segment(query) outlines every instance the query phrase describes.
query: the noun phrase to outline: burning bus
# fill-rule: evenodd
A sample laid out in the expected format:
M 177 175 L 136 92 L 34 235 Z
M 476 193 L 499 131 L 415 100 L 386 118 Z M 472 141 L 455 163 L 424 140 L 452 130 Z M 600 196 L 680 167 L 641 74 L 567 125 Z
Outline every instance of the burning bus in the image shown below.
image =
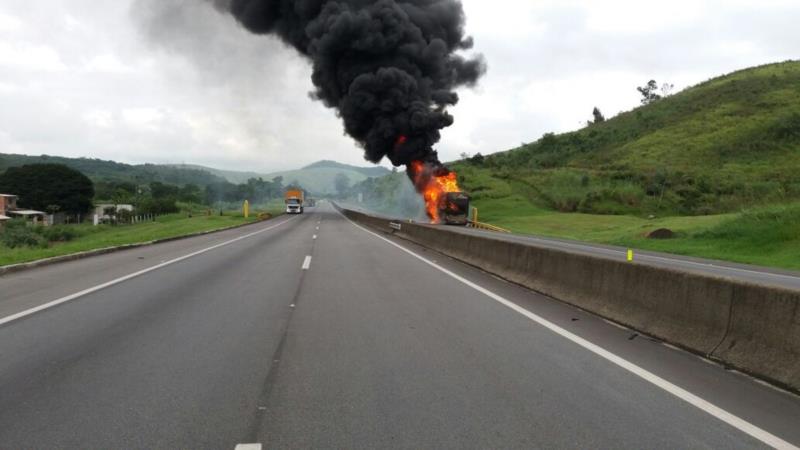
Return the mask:
M 435 166 L 427 165 L 420 161 L 414 161 L 406 168 L 418 192 L 422 194 L 428 216 L 433 224 L 467 225 L 469 218 L 470 197 L 459 188 L 456 173 L 441 165 Z
M 465 192 L 448 192 L 440 197 L 438 207 L 438 216 L 442 224 L 453 225 L 467 226 L 469 220 L 470 202 L 470 198 Z

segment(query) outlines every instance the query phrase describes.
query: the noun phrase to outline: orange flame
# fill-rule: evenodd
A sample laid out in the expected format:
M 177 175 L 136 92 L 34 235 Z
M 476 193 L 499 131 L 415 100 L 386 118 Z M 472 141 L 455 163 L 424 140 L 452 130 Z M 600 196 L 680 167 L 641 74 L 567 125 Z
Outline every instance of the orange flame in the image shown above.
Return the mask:
M 411 170 L 415 185 L 418 191 L 422 193 L 426 206 L 427 215 L 431 218 L 431 223 L 440 223 L 441 219 L 440 214 L 440 200 L 444 194 L 452 192 L 460 192 L 461 190 L 458 185 L 456 173 L 451 171 L 443 175 L 436 176 L 431 167 L 427 166 L 422 161 L 413 161 L 411 164 Z

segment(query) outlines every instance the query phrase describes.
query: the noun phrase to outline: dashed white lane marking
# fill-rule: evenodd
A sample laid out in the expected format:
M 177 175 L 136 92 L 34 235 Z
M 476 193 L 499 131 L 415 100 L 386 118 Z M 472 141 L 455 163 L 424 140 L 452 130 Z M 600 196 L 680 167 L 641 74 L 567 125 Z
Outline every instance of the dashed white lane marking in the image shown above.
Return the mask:
M 309 270 L 310 268 L 312 257 L 310 256 L 306 256 L 302 265 L 302 270 Z
M 294 217 L 274 225 L 221 243 L 156 265 L 112 280 L 75 293 L 49 302 L 0 319 L 0 325 L 2 325 L 70 301 L 120 283 L 179 262 L 208 252 L 265 232 L 278 227 L 294 219 Z
M 318 235 L 317 237 L 317 235 L 313 235 L 313 240 L 317 240 Z
M 262 444 L 260 443 L 246 443 L 244 444 L 237 444 L 235 448 L 235 450 L 262 450 Z
M 347 220 L 356 227 L 373 236 L 384 241 L 441 272 L 477 291 L 546 328 L 656 386 L 722 421 L 770 446 L 780 449 L 800 449 L 794 445 L 734 415 L 688 391 L 638 366 L 615 354 L 572 333 L 495 293 L 474 283 L 396 243 L 359 225 L 342 215 Z

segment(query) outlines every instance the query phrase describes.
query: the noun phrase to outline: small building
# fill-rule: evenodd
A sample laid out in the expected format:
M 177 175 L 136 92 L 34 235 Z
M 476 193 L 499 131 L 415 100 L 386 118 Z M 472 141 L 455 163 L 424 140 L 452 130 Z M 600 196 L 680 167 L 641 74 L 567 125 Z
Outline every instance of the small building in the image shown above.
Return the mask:
M 17 196 L 8 194 L 0 194 L 0 227 L 5 222 L 11 219 L 11 218 L 8 214 L 9 211 L 13 209 L 17 209 Z
M 134 210 L 134 206 L 129 204 L 96 204 L 94 213 L 96 223 L 106 223 L 115 222 L 119 213 L 123 211 L 126 211 L 132 214 Z
M 22 217 L 36 225 L 42 224 L 43 225 L 47 225 L 46 217 L 46 213 L 44 212 L 33 210 L 16 209 L 16 210 L 6 212 L 13 217 L 15 216 Z
M 16 195 L 4 194 L 0 194 L 0 215 L 6 215 L 6 212 L 12 210 L 17 209 L 17 201 L 18 197 Z
M 18 198 L 16 195 L 6 194 L 0 194 L 0 223 L 4 222 L 11 219 L 16 216 L 25 218 L 35 224 L 46 224 L 46 213 L 39 211 L 22 209 L 18 208 L 17 203 Z
M 106 213 L 113 210 L 116 211 L 116 205 L 112 204 L 95 204 L 95 210 L 94 214 L 95 214 L 101 219 L 108 219 L 111 217 Z

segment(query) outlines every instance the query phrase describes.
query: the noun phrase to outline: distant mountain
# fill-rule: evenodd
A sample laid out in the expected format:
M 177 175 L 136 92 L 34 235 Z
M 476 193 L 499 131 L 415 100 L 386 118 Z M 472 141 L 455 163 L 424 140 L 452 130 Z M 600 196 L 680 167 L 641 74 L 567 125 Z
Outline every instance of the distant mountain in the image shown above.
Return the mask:
M 312 193 L 320 195 L 335 193 L 335 179 L 338 174 L 344 174 L 349 180 L 351 185 L 363 181 L 368 178 L 376 178 L 388 175 L 391 171 L 382 166 L 368 167 L 359 167 L 327 160 L 323 160 L 306 166 L 301 169 L 266 173 L 223 170 L 197 165 L 188 165 L 172 166 L 183 168 L 206 171 L 216 176 L 224 178 L 230 182 L 238 184 L 243 183 L 252 178 L 261 178 L 265 180 L 271 180 L 276 177 L 283 177 L 284 184 L 297 183 Z
M 0 173 L 4 172 L 7 168 L 40 163 L 57 163 L 66 165 L 80 171 L 95 181 L 105 180 L 110 181 L 128 181 L 140 184 L 145 184 L 156 181 L 169 184 L 182 185 L 191 183 L 201 186 L 228 181 L 235 184 L 246 183 L 248 179 L 259 178 L 270 180 L 278 176 L 283 177 L 284 184 L 297 183 L 312 193 L 320 195 L 336 193 L 334 179 L 340 174 L 346 175 L 352 185 L 371 177 L 382 177 L 392 172 L 383 167 L 358 167 L 331 161 L 321 161 L 297 170 L 266 173 L 224 170 L 191 164 L 167 165 L 144 164 L 140 165 L 133 165 L 104 160 L 88 158 L 73 158 L 43 155 L 35 156 L 0 153 Z
M 16 167 L 29 164 L 52 163 L 63 164 L 79 171 L 96 181 L 102 180 L 115 181 L 128 181 L 142 184 L 146 184 L 155 181 L 177 185 L 194 184 L 201 186 L 225 181 L 225 179 L 199 167 L 188 167 L 148 164 L 132 165 L 105 160 L 89 158 L 72 158 L 46 155 L 34 156 L 14 154 L 0 154 L 0 174 L 10 167 Z
M 240 171 L 219 169 L 195 164 L 181 164 L 179 165 L 165 165 L 168 167 L 172 167 L 193 170 L 200 170 L 210 173 L 215 176 L 235 184 L 241 184 L 252 178 L 262 178 L 267 179 L 265 173 L 261 173 L 249 171 Z
M 382 166 L 364 167 L 359 167 L 328 160 L 322 160 L 304 167 L 303 169 L 329 168 L 350 170 L 358 172 L 368 177 L 381 177 L 390 174 L 391 171 Z

